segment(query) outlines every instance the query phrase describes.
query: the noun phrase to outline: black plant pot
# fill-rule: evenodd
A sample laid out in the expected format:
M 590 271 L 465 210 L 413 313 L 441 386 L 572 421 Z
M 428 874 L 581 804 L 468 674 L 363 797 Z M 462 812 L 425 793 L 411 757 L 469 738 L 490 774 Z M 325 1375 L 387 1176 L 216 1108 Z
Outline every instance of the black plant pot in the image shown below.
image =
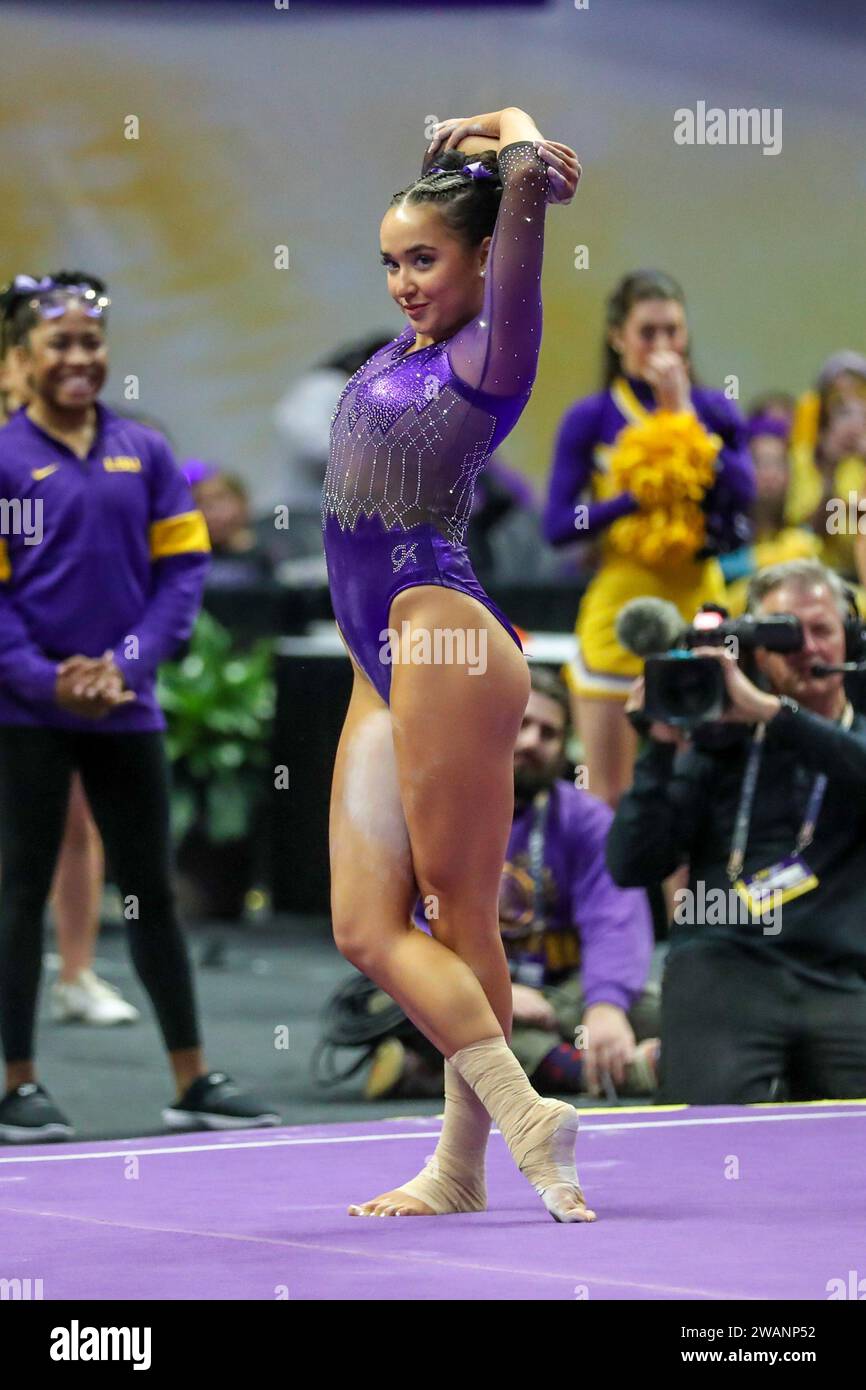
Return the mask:
M 237 922 L 243 917 L 246 895 L 252 885 L 255 865 L 255 841 L 252 835 L 215 842 L 208 837 L 201 825 L 197 823 L 191 827 L 179 844 L 176 856 L 177 869 L 186 881 L 184 896 L 188 898 L 188 914 L 199 919 Z

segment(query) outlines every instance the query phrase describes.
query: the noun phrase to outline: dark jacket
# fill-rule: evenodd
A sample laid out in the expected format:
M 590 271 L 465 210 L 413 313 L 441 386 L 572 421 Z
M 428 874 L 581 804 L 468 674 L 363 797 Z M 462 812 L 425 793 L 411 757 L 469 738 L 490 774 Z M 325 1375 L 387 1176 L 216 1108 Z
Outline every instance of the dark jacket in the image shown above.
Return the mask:
M 856 713 L 850 730 L 802 709 L 796 712 L 785 707 L 769 722 L 752 811 L 744 865 L 745 876 L 776 863 L 793 852 L 816 774 L 824 772 L 828 780 L 812 843 L 802 854 L 818 881 L 817 887 L 782 904 L 779 931 L 770 935 L 746 913 L 733 910 L 710 926 L 674 919 L 671 933 L 672 947 L 700 936 L 735 940 L 747 948 L 784 957 L 797 972 L 866 988 L 866 716 Z M 722 752 L 692 748 L 677 757 L 674 746 L 646 740 L 637 759 L 633 785 L 619 804 L 607 843 L 606 856 L 613 880 L 622 886 L 649 886 L 688 862 L 690 891 L 705 901 L 722 889 L 733 906 L 740 902 L 730 890 L 727 866 L 751 735 L 747 729 L 741 743 Z

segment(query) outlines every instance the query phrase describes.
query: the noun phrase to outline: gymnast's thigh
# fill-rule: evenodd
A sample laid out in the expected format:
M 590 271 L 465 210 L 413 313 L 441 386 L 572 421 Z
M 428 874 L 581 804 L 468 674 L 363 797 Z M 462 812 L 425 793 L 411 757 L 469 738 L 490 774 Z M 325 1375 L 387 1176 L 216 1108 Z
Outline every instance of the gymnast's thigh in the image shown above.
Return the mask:
M 513 816 L 513 749 L 529 697 L 530 681 L 525 657 L 504 627 L 480 601 L 459 591 L 431 584 L 404 589 L 391 603 L 389 625 L 397 629 L 407 619 L 413 631 L 431 633 L 430 661 L 398 661 L 392 666 L 390 707 L 400 788 L 417 883 L 423 893 L 459 893 L 462 904 L 476 899 L 489 917 L 490 904 L 495 902 Z M 432 635 L 436 631 L 464 631 L 466 661 L 437 660 Z M 476 635 L 469 643 L 469 629 Z
M 355 948 L 366 949 L 371 932 L 379 944 L 390 932 L 405 931 L 417 896 L 408 835 L 400 794 L 389 708 L 351 656 L 354 676 L 352 692 L 337 751 L 333 775 L 329 823 L 332 921 L 338 945 L 349 955 Z

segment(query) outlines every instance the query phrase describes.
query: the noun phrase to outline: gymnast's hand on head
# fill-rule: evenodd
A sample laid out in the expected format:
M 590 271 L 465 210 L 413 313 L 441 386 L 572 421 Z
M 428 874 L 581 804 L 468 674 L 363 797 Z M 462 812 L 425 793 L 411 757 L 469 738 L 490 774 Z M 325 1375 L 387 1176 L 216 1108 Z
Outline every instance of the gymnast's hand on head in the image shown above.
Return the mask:
M 554 204 L 568 204 L 573 200 L 582 174 L 582 169 L 576 152 L 566 144 L 546 139 L 538 148 L 539 157 L 548 165 L 548 189 L 547 202 Z
M 535 145 L 540 158 L 548 165 L 548 203 L 564 204 L 571 202 L 576 192 L 582 171 L 576 152 L 566 144 L 545 139 L 534 125 L 530 117 L 516 108 L 505 108 L 501 111 L 485 113 L 467 118 L 449 118 L 437 123 L 432 139 L 425 156 L 425 163 L 429 164 L 431 155 L 464 146 L 466 153 L 477 153 L 482 149 L 490 147 L 489 141 L 497 148 L 518 139 L 530 139 Z M 503 117 L 507 118 L 505 122 L 505 133 L 503 137 Z M 526 126 L 525 133 L 520 132 L 522 124 Z
M 114 662 L 110 648 L 99 658 L 91 658 L 79 654 L 66 659 L 58 665 L 54 700 L 62 708 L 81 717 L 94 720 L 102 719 L 118 706 L 132 702 L 136 699 L 135 693 L 124 688 L 123 676 Z

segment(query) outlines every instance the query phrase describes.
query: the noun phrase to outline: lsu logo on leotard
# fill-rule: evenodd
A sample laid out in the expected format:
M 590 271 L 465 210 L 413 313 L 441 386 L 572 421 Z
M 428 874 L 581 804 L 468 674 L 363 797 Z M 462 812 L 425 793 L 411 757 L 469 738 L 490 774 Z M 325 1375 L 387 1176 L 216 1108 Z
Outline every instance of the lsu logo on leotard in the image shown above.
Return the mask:
M 415 553 L 418 542 L 408 545 L 398 545 L 394 547 L 391 553 L 392 567 L 394 573 L 398 572 L 408 561 L 418 561 Z
M 105 471 L 112 472 L 140 472 L 142 468 L 141 460 L 137 457 L 121 456 L 115 457 L 105 457 L 103 460 L 103 467 Z

